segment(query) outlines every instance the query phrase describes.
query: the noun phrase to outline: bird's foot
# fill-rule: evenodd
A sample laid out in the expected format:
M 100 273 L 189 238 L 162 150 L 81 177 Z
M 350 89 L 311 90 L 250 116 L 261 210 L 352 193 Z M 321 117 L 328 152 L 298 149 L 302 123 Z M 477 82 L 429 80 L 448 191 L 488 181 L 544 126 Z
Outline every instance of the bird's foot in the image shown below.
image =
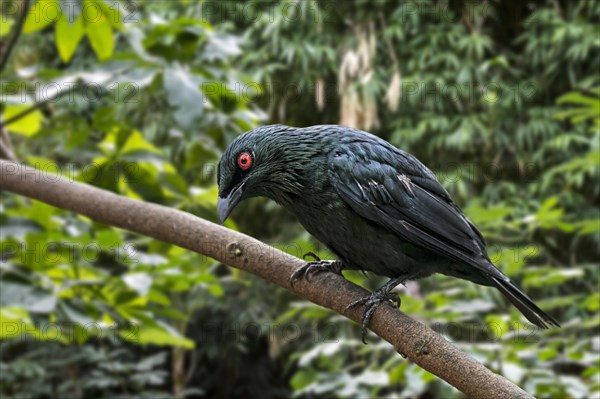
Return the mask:
M 364 305 L 364 310 L 361 318 L 362 332 L 361 339 L 362 337 L 362 342 L 366 344 L 366 338 L 367 328 L 372 316 L 379 305 L 384 302 L 388 302 L 396 307 L 400 307 L 400 298 L 398 295 L 391 292 L 394 287 L 403 282 L 406 278 L 399 277 L 389 281 L 382 287 L 376 290 L 372 293 L 364 297 L 353 302 L 346 307 L 346 310 L 352 309 L 358 306 Z
M 355 301 L 346 307 L 346 310 L 352 309 L 359 306 L 364 305 L 364 309 L 361 320 L 362 330 L 361 338 L 363 343 L 367 344 L 366 340 L 367 328 L 373 314 L 379 305 L 384 302 L 388 302 L 398 308 L 400 304 L 400 297 L 397 295 L 380 289 L 373 292 L 373 293 Z
M 318 256 L 311 252 L 309 252 L 302 257 L 306 260 L 307 256 L 316 259 L 315 261 L 306 262 L 305 264 L 294 271 L 290 278 L 290 286 L 294 287 L 295 282 L 303 278 L 310 280 L 310 277 L 321 272 L 332 272 L 337 274 L 341 274 L 341 272 L 344 268 L 343 262 L 336 260 L 321 260 Z

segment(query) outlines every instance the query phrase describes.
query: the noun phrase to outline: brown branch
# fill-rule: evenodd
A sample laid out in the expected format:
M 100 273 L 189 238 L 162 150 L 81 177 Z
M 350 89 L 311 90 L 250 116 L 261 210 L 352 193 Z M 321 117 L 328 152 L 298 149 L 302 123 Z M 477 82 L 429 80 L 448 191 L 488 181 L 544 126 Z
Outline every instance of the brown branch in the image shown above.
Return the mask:
M 138 233 L 206 255 L 228 265 L 250 272 L 291 291 L 312 302 L 331 309 L 355 321 L 360 321 L 362 308 L 346 310 L 347 305 L 367 294 L 365 290 L 332 273 L 325 273 L 314 277 L 310 282 L 298 281 L 293 290 L 288 283 L 293 270 L 302 265 L 303 261 L 252 238 L 181 211 L 128 198 L 84 184 L 72 181 L 65 177 L 49 176 L 32 168 L 9 161 L 0 160 L 0 188 L 87 216 L 94 220 Z M 458 349 L 448 341 L 430 329 L 391 306 L 384 305 L 376 310 L 370 324 L 370 329 L 415 363 L 444 380 L 472 398 L 531 398 L 527 393 L 501 376 L 497 375 Z
M 14 162 L 20 162 L 14 151 L 10 137 L 6 131 L 3 126 L 0 126 L 0 158 L 4 158 Z

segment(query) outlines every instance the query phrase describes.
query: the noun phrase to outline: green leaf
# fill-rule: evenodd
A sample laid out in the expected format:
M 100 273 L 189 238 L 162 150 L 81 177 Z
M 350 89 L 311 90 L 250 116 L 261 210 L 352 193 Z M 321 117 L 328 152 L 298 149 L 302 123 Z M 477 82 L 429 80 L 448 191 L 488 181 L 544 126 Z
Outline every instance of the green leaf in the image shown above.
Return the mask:
M 39 0 L 33 5 L 29 11 L 23 27 L 23 33 L 32 33 L 38 31 L 55 22 L 60 18 L 63 13 L 58 0 Z
M 87 3 L 90 4 L 97 5 L 101 11 L 103 15 L 111 25 L 114 28 L 118 30 L 123 30 L 123 20 L 122 16 L 118 7 L 118 3 L 112 3 L 110 7 L 105 0 L 87 0 Z
M 65 301 L 60 301 L 59 306 L 61 312 L 66 318 L 66 319 L 75 324 L 73 327 L 73 334 L 69 336 L 72 337 L 80 344 L 86 341 L 90 337 L 87 331 L 87 327 L 94 326 L 95 321 L 79 309 L 70 305 Z
M 12 307 L 0 307 L 0 314 L 0 339 L 16 339 L 23 340 L 26 336 L 30 336 L 38 340 L 59 340 L 64 342 L 64 337 L 61 333 L 58 337 L 50 336 L 48 329 L 44 332 L 35 327 L 27 310 L 20 307 Z
M 483 206 L 482 202 L 477 201 L 472 204 L 465 212 L 474 223 L 478 225 L 498 223 L 498 221 L 514 213 L 514 209 L 512 207 L 504 206 Z
M 57 209 L 43 202 L 35 200 L 31 200 L 29 206 L 24 207 L 17 209 L 11 209 L 7 210 L 7 213 L 15 216 L 24 217 L 34 221 L 47 230 L 51 230 L 59 226 L 60 226 L 59 219 L 55 218 Z M 49 237 L 43 236 L 46 240 Z M 52 176 L 50 173 L 48 176 Z
M 134 130 L 129 136 L 121 149 L 121 153 L 130 153 L 136 151 L 146 151 L 159 154 L 162 152 L 151 143 L 145 139 L 143 135 L 137 130 Z
M 561 269 L 541 268 L 533 269 L 535 268 L 530 268 L 526 271 L 527 275 L 523 281 L 523 285 L 527 287 L 539 287 L 563 284 L 564 283 L 569 280 L 582 279 L 585 273 L 583 269 L 579 268 L 565 268 Z
M 195 194 L 193 198 L 195 203 L 207 209 L 216 209 L 216 206 L 218 198 L 218 187 L 216 184 L 212 186 L 204 189 L 197 189 Z
M 0 26 L 0 38 L 7 36 L 8 36 L 12 29 L 13 23 L 14 25 L 14 20 L 3 16 L 3 22 Z
M 201 81 L 187 69 L 177 65 L 164 70 L 163 77 L 163 82 L 169 104 L 176 108 L 175 115 L 175 119 L 180 126 L 184 128 L 193 128 L 194 124 L 203 113 L 203 107 L 206 99 L 200 88 Z
M 34 110 L 25 116 L 13 122 L 7 126 L 8 131 L 30 137 L 36 134 L 40 130 L 43 118 L 43 114 L 38 110 Z M 3 119 L 6 120 L 30 108 L 32 105 L 19 105 L 7 104 L 3 114 Z
M 167 307 L 171 305 L 171 301 L 170 301 L 169 297 L 159 290 L 153 287 L 148 291 L 147 297 L 148 301 L 156 303 Z
M 49 292 L 41 289 L 32 285 L 28 285 L 24 284 L 5 281 L 0 281 L 0 306 L 5 307 L 13 306 L 28 310 L 29 312 L 44 313 L 48 313 L 54 310 L 57 300 L 56 296 Z
M 558 354 L 558 352 L 556 348 L 552 346 L 544 348 L 538 354 L 539 359 L 543 361 L 548 361 L 554 359 Z
M 290 382 L 292 387 L 295 391 L 299 391 L 313 383 L 318 379 L 318 375 L 316 371 L 310 368 L 302 368 L 296 373 L 295 373 Z
M 140 162 L 136 165 L 140 167 L 134 170 L 130 168 L 123 168 L 123 174 L 126 180 L 128 187 L 136 194 L 148 201 L 162 203 L 165 198 L 162 187 L 157 179 L 157 175 L 156 168 L 151 164 L 147 162 Z
M 103 152 L 107 157 L 112 157 L 116 153 L 120 153 L 129 136 L 132 132 L 130 130 L 114 127 L 108 131 L 106 135 L 102 141 L 97 145 Z M 96 159 L 94 161 L 98 162 L 100 160 Z
M 137 325 L 130 331 L 120 331 L 120 335 L 127 340 L 139 344 L 145 345 L 149 344 L 162 346 L 169 345 L 192 349 L 195 347 L 194 341 L 191 340 L 182 336 L 171 327 L 159 321 L 154 325 L 145 324 Z
M 592 97 L 586 96 L 582 94 L 577 92 L 572 92 L 574 93 L 569 93 L 560 97 L 557 101 L 558 104 L 565 103 L 572 103 L 584 105 L 590 105 L 594 107 L 600 107 L 600 100 Z
M 95 241 L 101 248 L 106 249 L 112 249 L 117 248 L 121 245 L 122 241 L 121 235 L 117 231 L 110 229 L 102 230 L 97 232 L 95 236 Z
M 114 46 L 114 42 L 113 31 L 110 22 L 104 17 L 100 17 L 92 21 L 85 20 L 85 28 L 88 39 L 95 53 L 100 60 L 104 60 L 108 58 L 113 54 Z
M 584 220 L 577 223 L 577 226 L 581 235 L 592 234 L 594 234 L 600 231 L 600 221 L 597 219 L 586 219 L 588 220 Z
M 57 48 L 62 61 L 66 63 L 70 61 L 75 52 L 80 41 L 84 34 L 84 28 L 82 16 L 79 16 L 73 23 L 69 23 L 67 16 L 63 14 L 60 20 L 55 24 L 55 39 Z
M 496 315 L 487 315 L 486 318 L 487 328 L 490 333 L 490 339 L 496 339 L 500 338 L 506 334 L 509 330 L 509 326 L 507 322 L 503 317 Z
M 178 173 L 174 173 L 160 172 L 158 176 L 159 181 L 163 188 L 168 190 L 176 194 L 184 196 L 188 195 L 188 188 L 187 183 Z
M 600 293 L 595 293 L 586 298 L 586 299 L 580 306 L 580 307 L 588 310 L 593 312 L 595 311 L 597 312 L 600 308 Z

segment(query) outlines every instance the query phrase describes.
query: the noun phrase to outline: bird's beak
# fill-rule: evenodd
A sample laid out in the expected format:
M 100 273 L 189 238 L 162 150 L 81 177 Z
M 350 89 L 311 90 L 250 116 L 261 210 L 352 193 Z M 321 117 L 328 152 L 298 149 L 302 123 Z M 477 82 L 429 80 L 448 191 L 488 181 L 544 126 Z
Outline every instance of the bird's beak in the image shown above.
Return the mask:
M 244 188 L 244 182 L 236 187 L 231 191 L 227 197 L 219 197 L 217 205 L 217 212 L 220 223 L 223 224 L 230 214 L 240 201 L 241 199 Z

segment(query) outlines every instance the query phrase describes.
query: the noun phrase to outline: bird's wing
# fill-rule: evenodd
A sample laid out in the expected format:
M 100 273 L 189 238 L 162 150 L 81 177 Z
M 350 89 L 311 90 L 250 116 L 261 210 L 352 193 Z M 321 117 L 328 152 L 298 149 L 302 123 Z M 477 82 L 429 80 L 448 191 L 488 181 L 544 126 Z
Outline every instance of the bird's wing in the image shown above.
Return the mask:
M 481 235 L 450 198 L 448 194 L 435 178 L 433 174 L 415 158 L 404 152 L 390 153 L 388 149 L 380 149 L 377 154 L 364 148 L 369 144 L 364 144 L 357 148 L 350 147 L 332 152 L 329 157 L 329 178 L 333 186 L 342 199 L 356 212 L 363 217 L 387 229 L 413 244 L 444 255 L 452 259 L 470 264 L 488 273 L 496 276 L 497 269 L 486 261 L 485 244 Z
M 545 313 L 507 277 L 492 264 L 485 251 L 485 242 L 476 228 L 463 214 L 429 170 L 411 155 L 390 147 L 371 146 L 367 143 L 355 144 L 336 149 L 329 156 L 328 169 L 329 179 L 339 195 L 353 210 L 366 219 L 383 227 L 413 244 L 444 255 L 451 259 L 470 265 L 480 272 L 491 284 L 497 288 L 533 323 L 542 328 L 547 328 L 547 324 L 559 326 L 557 321 Z

